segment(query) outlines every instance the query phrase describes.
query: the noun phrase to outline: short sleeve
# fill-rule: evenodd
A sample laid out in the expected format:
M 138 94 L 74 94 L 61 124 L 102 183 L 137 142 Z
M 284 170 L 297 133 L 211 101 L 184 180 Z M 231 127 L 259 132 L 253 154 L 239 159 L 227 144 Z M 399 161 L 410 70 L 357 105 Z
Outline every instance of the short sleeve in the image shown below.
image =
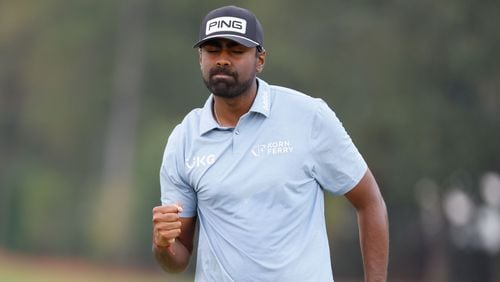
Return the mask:
M 182 161 L 182 155 L 179 155 L 183 150 L 180 125 L 178 125 L 173 131 L 168 140 L 164 153 L 160 171 L 161 199 L 162 205 L 173 204 L 179 204 L 182 206 L 183 210 L 180 216 L 183 217 L 193 217 L 196 215 L 197 205 L 197 201 L 195 192 L 193 189 L 183 178 L 184 163 Z
M 367 165 L 340 121 L 335 114 L 324 101 L 320 100 L 314 117 L 311 134 L 312 175 L 320 185 L 324 189 L 335 195 L 341 195 L 346 193 L 357 185 L 367 170 Z

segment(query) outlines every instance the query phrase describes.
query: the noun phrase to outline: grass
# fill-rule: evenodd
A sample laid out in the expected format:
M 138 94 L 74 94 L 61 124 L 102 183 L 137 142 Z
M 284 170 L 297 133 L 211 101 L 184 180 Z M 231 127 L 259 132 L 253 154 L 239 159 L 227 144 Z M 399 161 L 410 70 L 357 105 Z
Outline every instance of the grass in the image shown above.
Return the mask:
M 29 256 L 13 254 L 8 254 L 0 252 L 0 282 L 7 282 L 85 282 L 143 282 L 182 282 L 193 281 L 192 277 L 180 275 L 173 275 L 165 273 L 158 269 L 149 269 L 111 266 L 93 263 L 79 259 L 73 258 L 60 258 L 36 256 Z

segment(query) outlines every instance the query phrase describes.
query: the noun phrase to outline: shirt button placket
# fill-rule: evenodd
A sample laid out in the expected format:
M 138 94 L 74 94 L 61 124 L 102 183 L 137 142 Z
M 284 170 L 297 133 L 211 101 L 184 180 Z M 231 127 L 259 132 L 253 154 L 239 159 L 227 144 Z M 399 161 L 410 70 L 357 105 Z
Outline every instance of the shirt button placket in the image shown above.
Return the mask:
M 233 153 L 238 153 L 241 146 L 240 134 L 240 130 L 237 128 L 235 128 L 233 132 Z

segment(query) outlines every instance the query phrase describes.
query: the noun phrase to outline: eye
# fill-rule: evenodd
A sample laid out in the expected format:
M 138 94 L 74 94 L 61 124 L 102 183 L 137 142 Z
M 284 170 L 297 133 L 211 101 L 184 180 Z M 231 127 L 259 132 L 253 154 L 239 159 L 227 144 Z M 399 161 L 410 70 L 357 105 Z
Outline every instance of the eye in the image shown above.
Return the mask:
M 215 53 L 220 51 L 220 48 L 216 46 L 212 46 L 208 45 L 209 46 L 204 46 L 204 48 L 203 48 L 206 52 L 211 53 Z
M 234 48 L 236 49 L 232 49 L 232 53 L 236 54 L 240 55 L 238 54 L 242 54 L 246 51 L 245 50 L 238 48 Z

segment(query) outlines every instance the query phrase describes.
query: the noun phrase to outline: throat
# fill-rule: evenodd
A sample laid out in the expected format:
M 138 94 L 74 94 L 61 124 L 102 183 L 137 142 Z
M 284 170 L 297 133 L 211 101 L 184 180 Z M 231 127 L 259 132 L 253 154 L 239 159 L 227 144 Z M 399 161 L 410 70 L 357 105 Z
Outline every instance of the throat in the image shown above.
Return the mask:
M 215 103 L 214 103 L 212 108 L 213 116 L 215 120 L 219 125 L 221 127 L 228 128 L 232 128 L 236 127 L 237 124 L 241 115 L 237 115 L 229 113 L 224 114 L 219 111 L 221 111 L 220 109 L 216 109 Z

